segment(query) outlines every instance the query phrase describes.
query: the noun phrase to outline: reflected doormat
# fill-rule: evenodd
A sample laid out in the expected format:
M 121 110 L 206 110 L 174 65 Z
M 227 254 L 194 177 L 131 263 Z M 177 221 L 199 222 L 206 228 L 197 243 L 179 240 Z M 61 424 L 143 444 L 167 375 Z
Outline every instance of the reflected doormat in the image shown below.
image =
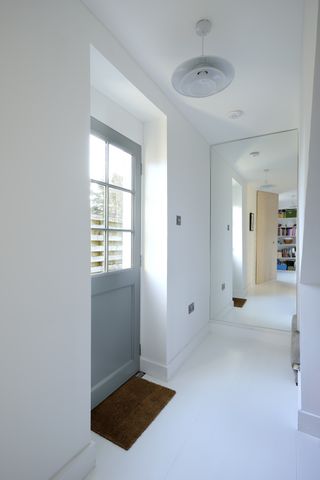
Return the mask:
M 233 300 L 234 303 L 234 307 L 237 307 L 242 308 L 246 302 L 247 301 L 246 299 L 238 298 L 234 297 Z
M 91 429 L 96 433 L 118 445 L 126 450 L 130 448 L 172 398 L 176 392 L 172 390 L 146 380 L 141 378 L 133 377 L 91 411 Z

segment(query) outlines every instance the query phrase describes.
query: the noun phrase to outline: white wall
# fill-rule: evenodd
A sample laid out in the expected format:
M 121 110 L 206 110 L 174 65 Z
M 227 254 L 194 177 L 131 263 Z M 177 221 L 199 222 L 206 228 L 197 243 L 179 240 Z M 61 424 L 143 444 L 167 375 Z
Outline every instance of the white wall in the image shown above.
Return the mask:
M 67 462 L 90 444 L 90 318 L 88 140 L 89 122 L 89 54 L 88 41 L 82 31 L 81 18 L 73 2 L 28 1 L 22 2 L 3 1 L 1 5 L 0 45 L 1 73 L 0 145 L 1 167 L 0 205 L 3 230 L 0 240 L 1 262 L 1 304 L 0 367 L 1 387 L 0 478 L 10 480 L 47 480 Z M 93 465 L 93 456 L 87 460 L 86 469 Z
M 132 115 L 132 114 L 124 109 L 115 102 L 91 86 L 91 115 L 103 123 L 142 146 L 143 144 L 143 123 Z
M 232 229 L 232 179 L 234 179 L 243 187 L 245 186 L 245 182 L 231 167 L 219 151 L 219 146 L 213 146 L 211 156 L 211 315 L 211 320 L 220 320 L 232 305 L 233 287 Z M 246 267 L 246 243 L 244 240 L 243 245 L 243 286 L 242 290 L 244 296 L 246 293 L 245 289 Z M 242 188 L 242 203 L 246 205 L 246 193 L 244 188 Z M 243 215 L 243 232 L 247 224 Z M 224 282 L 225 290 L 221 289 Z
M 232 305 L 232 204 L 232 174 L 231 169 L 217 151 L 213 147 L 211 162 L 211 320 L 219 319 L 222 314 Z M 222 289 L 222 284 L 225 284 L 225 290 Z
M 320 99 L 319 95 L 320 87 L 320 65 L 317 61 L 320 57 L 320 35 L 318 35 L 316 49 L 316 58 L 314 74 L 311 121 L 309 139 L 310 139 L 307 158 L 308 167 L 308 171 L 306 179 L 306 188 L 304 218 L 304 224 L 303 245 L 301 263 L 301 283 L 320 285 L 320 271 L 318 264 L 315 260 L 319 254 L 320 222 L 316 220 L 319 218 L 319 190 L 320 168 L 319 156 L 320 144 L 319 130 L 320 120 Z M 320 31 L 318 26 L 318 32 Z
M 5 233 L 0 239 L 1 263 L 1 346 L 0 350 L 1 380 L 1 412 L 5 412 L 1 420 L 0 447 L 1 454 L 0 478 L 14 480 L 45 480 L 60 472 L 56 479 L 81 478 L 91 466 L 94 460 L 90 448 L 90 304 L 89 251 L 89 184 L 88 147 L 90 107 L 90 43 L 94 46 L 168 117 L 167 179 L 162 176 L 158 202 L 166 203 L 164 186 L 168 180 L 169 201 L 167 210 L 168 234 L 167 245 L 170 262 L 177 261 L 177 267 L 168 265 L 169 298 L 167 305 L 167 318 L 170 325 L 166 332 L 166 361 L 189 349 L 208 320 L 209 245 L 206 241 L 209 229 L 208 201 L 209 195 L 209 147 L 202 138 L 176 110 L 158 88 L 111 35 L 78 0 L 71 0 L 15 2 L 3 0 L 1 11 L 1 141 L 1 217 Z M 172 214 L 178 210 L 182 213 L 184 225 L 188 227 L 182 240 L 185 244 L 184 251 L 171 228 Z M 186 320 L 184 310 L 190 297 L 196 302 L 195 316 Z M 191 258 L 197 237 L 200 245 L 199 263 Z M 182 311 L 176 316 L 172 313 L 175 298 Z M 164 245 L 157 260 L 167 262 Z M 181 211 L 190 195 L 192 208 Z M 179 281 L 183 273 L 183 292 Z M 198 232 L 190 234 L 193 225 Z M 185 185 L 178 188 L 182 177 Z
M 197 134 L 189 123 L 180 119 L 180 115 L 170 115 L 168 119 L 168 350 L 169 376 L 190 349 L 208 332 L 209 313 L 210 251 L 210 151 L 209 146 L 201 136 Z M 194 301 L 195 309 L 192 314 L 188 315 L 188 305 Z M 176 226 L 176 215 L 180 215 L 182 222 L 181 226 Z
M 297 203 L 298 202 L 287 199 L 283 200 L 280 200 L 280 195 L 279 197 L 279 209 L 297 209 Z
M 247 240 L 243 238 L 243 221 L 242 186 L 232 178 L 232 245 L 233 267 L 233 297 L 241 298 L 244 296 L 243 291 L 244 284 L 243 283 L 243 240 Z
M 165 371 L 167 360 L 167 222 L 167 122 L 165 118 L 148 122 L 144 126 L 143 190 L 143 213 L 142 218 L 143 232 L 142 236 L 143 250 L 143 262 L 141 274 L 141 344 L 142 348 L 141 369 L 156 376 L 166 377 Z
M 144 215 L 144 255 L 142 275 L 142 305 L 141 328 L 142 351 L 141 368 L 151 374 L 164 379 L 170 378 L 193 348 L 208 333 L 210 262 L 209 258 L 210 204 L 209 146 L 201 136 L 194 131 L 190 124 L 175 112 L 168 112 L 168 120 L 158 120 L 145 123 L 144 130 L 144 194 L 145 198 Z M 193 302 L 196 308 L 192 314 L 188 315 L 188 305 Z M 182 226 L 176 226 L 176 214 L 182 217 Z
M 314 18 L 316 17 L 318 23 L 317 30 L 316 51 L 314 75 L 312 83 L 312 61 L 305 67 L 303 88 L 305 89 L 313 85 L 313 96 L 303 90 L 303 96 L 310 101 L 306 103 L 302 116 L 301 129 L 304 140 L 300 157 L 300 171 L 307 173 L 307 177 L 301 177 L 306 184 L 306 196 L 300 195 L 299 202 L 300 219 L 304 220 L 303 229 L 303 246 L 301 262 L 301 270 L 298 302 L 301 334 L 300 338 L 301 358 L 301 407 L 299 413 L 299 429 L 304 432 L 320 438 L 320 386 L 319 382 L 320 360 L 319 340 L 320 336 L 319 308 L 320 292 L 320 280 L 317 257 L 318 252 L 319 238 L 318 206 L 320 202 L 319 183 L 320 179 L 319 152 L 320 105 L 319 101 L 320 93 L 320 56 L 319 13 L 315 16 L 316 2 L 306 6 L 305 29 L 305 49 L 311 45 L 311 55 L 314 50 L 310 33 L 315 34 Z M 300 183 L 300 188 L 303 192 L 304 185 Z M 317 452 L 320 456 L 320 444 Z
M 246 196 L 247 200 L 246 207 L 246 219 L 247 223 L 245 229 L 247 240 L 246 239 L 247 245 L 247 289 L 251 288 L 255 285 L 256 281 L 256 218 L 256 200 L 257 192 L 255 187 L 249 184 L 248 184 L 246 188 L 247 195 Z M 254 214 L 254 231 L 249 231 L 249 216 L 250 212 Z
M 299 222 L 298 234 L 299 238 L 299 249 L 302 253 L 303 243 L 304 216 L 305 210 L 305 200 L 307 185 L 307 180 L 309 157 L 310 131 L 311 129 L 311 115 L 313 92 L 314 71 L 317 28 L 318 4 L 318 0 L 309 0 L 304 2 L 304 21 L 301 58 L 301 78 L 300 111 L 299 146 L 298 188 L 299 216 L 298 222 Z M 298 260 L 299 265 L 298 276 L 301 263 L 301 254 Z

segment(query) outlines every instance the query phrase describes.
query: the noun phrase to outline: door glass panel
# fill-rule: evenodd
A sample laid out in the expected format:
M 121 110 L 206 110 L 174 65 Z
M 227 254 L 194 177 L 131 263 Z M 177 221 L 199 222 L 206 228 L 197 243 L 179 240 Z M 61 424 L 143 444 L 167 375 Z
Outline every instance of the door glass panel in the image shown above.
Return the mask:
M 135 194 L 133 190 L 134 182 L 134 158 L 132 154 L 117 146 L 110 144 L 107 138 L 100 138 L 99 134 L 93 133 L 90 136 L 90 173 L 91 185 L 90 189 L 91 247 L 91 273 L 99 273 L 117 270 L 132 268 L 133 218 L 133 211 Z
M 91 229 L 91 273 L 101 273 L 105 271 L 105 232 L 102 230 Z
M 119 190 L 113 188 L 109 188 L 109 197 L 108 220 L 108 227 L 118 229 L 132 229 L 132 194 L 130 193 Z
M 105 141 L 91 134 L 90 137 L 90 178 L 94 180 L 105 182 L 105 148 L 106 146 Z
M 105 187 L 98 184 L 92 182 L 90 188 L 90 196 L 91 218 L 91 226 L 96 227 L 105 228 Z
M 131 190 L 132 188 L 132 155 L 113 145 L 109 144 L 109 183 L 113 185 L 119 186 Z
M 112 231 L 108 231 L 108 272 L 124 269 L 131 268 L 132 264 L 132 235 L 130 232 Z

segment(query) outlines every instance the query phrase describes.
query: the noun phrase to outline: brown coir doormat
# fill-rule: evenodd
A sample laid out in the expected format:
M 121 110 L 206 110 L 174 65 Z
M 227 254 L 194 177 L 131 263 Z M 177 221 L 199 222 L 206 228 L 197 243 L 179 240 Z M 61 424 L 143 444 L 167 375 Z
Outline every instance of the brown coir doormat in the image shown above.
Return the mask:
M 177 392 L 140 378 L 133 377 L 100 404 L 91 411 L 91 427 L 93 431 L 123 448 L 127 451 Z
M 234 303 L 234 307 L 237 307 L 242 308 L 246 302 L 247 301 L 246 299 L 238 298 L 234 297 L 233 300 Z

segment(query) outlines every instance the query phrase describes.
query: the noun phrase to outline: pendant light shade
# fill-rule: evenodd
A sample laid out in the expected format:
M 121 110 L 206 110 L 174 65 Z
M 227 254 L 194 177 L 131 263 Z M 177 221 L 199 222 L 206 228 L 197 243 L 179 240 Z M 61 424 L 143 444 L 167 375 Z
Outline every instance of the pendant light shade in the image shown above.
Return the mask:
M 234 77 L 234 68 L 228 61 L 222 58 L 213 56 L 204 56 L 204 37 L 208 35 L 211 30 L 211 22 L 207 19 L 202 19 L 196 23 L 196 32 L 202 39 L 202 55 L 198 57 L 187 60 L 177 67 L 172 76 L 172 84 L 177 92 L 185 96 L 200 98 L 209 96 L 217 93 L 225 89 L 232 81 Z
M 196 57 L 182 63 L 174 72 L 172 79 L 172 83 L 176 91 L 184 96 L 195 97 L 206 97 L 224 90 L 232 81 L 234 77 L 234 70 L 232 65 L 226 60 L 218 57 L 206 56 L 199 57 Z
M 276 187 L 274 186 L 276 185 L 268 183 L 268 174 L 270 170 L 268 169 L 264 169 L 265 175 L 265 183 L 261 185 L 260 186 L 259 188 L 263 190 L 268 190 Z

